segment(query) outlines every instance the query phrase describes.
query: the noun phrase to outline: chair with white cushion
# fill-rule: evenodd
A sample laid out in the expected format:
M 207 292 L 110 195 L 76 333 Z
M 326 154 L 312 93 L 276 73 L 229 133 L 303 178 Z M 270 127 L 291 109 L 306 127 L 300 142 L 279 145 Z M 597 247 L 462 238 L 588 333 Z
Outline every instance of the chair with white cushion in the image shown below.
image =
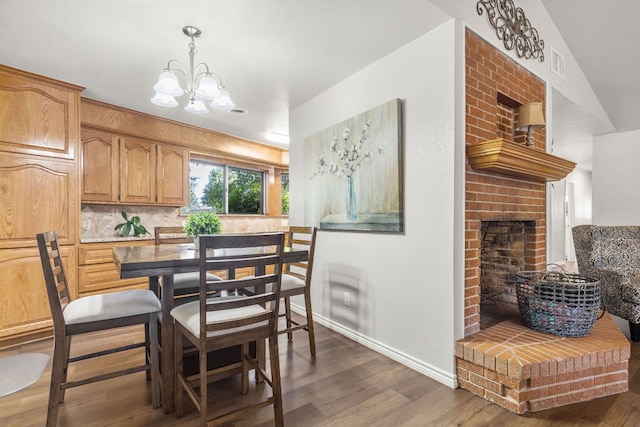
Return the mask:
M 151 290 L 129 290 L 95 295 L 74 299 L 70 295 L 55 231 L 50 231 L 37 235 L 39 250 L 53 322 L 54 334 L 54 346 L 47 420 L 47 427 L 56 426 L 59 403 L 63 403 L 66 389 L 137 372 L 150 371 L 152 404 L 154 408 L 159 407 L 161 389 L 159 377 L 157 319 L 157 314 L 161 308 L 159 300 Z M 123 327 L 133 325 L 144 325 L 146 338 L 143 342 L 96 352 L 70 357 L 71 337 L 75 335 Z M 67 379 L 69 363 L 134 349 L 144 347 L 146 352 L 142 356 L 143 363 L 130 367 L 72 381 Z
M 303 248 L 308 250 L 308 261 L 291 264 L 286 264 L 283 272 L 282 279 L 281 297 L 284 298 L 285 313 L 279 316 L 286 318 L 286 328 L 279 329 L 280 334 L 287 333 L 289 341 L 293 340 L 293 332 L 297 330 L 304 330 L 308 332 L 310 351 L 312 355 L 316 354 L 315 338 L 312 312 L 311 295 L 311 284 L 317 227 L 290 226 L 287 235 L 287 239 L 286 246 L 297 248 Z M 292 317 L 290 298 L 297 295 L 304 295 L 306 322 L 304 323 L 296 322 Z
M 239 235 L 212 235 L 200 237 L 200 285 L 199 300 L 176 307 L 171 311 L 175 326 L 176 417 L 181 417 L 184 412 L 183 396 L 185 391 L 200 413 L 200 426 L 213 420 L 217 424 L 226 422 L 269 405 L 274 405 L 274 425 L 283 426 L 283 414 L 279 359 L 277 326 L 284 241 L 284 234 Z M 253 369 L 272 389 L 271 396 L 255 396 L 261 400 L 251 399 L 251 403 L 224 413 L 224 408 L 216 410 L 214 418 L 210 420 L 207 399 L 208 382 L 218 379 L 224 374 L 237 369 L 241 371 L 241 394 L 246 395 L 249 389 L 249 370 Z M 208 369 L 207 352 L 240 346 L 241 361 L 215 369 Z M 232 271 L 248 267 L 253 267 L 256 275 L 217 281 L 207 281 L 206 272 L 212 270 Z M 191 376 L 185 375 L 183 360 L 183 346 L 191 344 L 197 348 L 199 365 L 198 374 Z M 251 355 L 250 344 L 257 343 L 261 345 L 267 338 L 269 343 L 270 376 L 266 370 L 260 351 L 255 355 Z M 252 288 L 251 294 L 231 297 L 212 298 L 208 295 L 212 290 L 217 293 L 244 288 Z

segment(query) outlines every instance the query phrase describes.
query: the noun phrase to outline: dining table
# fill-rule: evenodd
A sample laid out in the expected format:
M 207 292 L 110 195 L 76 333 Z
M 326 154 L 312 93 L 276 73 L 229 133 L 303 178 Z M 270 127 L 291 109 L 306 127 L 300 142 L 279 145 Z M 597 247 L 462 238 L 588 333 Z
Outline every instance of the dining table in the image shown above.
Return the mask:
M 174 283 L 173 276 L 178 273 L 199 271 L 199 265 L 200 255 L 193 244 L 160 244 L 158 245 L 130 246 L 113 247 L 113 256 L 117 271 L 121 279 L 130 278 L 148 277 L 149 288 L 158 292 L 161 282 L 162 288 L 160 295 L 162 321 L 161 336 L 162 348 L 161 357 L 162 403 L 164 412 L 169 413 L 175 410 L 174 336 L 174 330 L 172 318 L 170 313 L 174 306 Z M 288 247 L 284 249 L 283 260 L 284 264 L 307 261 L 309 252 L 305 249 Z M 214 249 L 214 255 L 233 257 L 242 256 L 249 256 L 257 250 L 252 249 Z M 262 274 L 257 270 L 255 274 Z

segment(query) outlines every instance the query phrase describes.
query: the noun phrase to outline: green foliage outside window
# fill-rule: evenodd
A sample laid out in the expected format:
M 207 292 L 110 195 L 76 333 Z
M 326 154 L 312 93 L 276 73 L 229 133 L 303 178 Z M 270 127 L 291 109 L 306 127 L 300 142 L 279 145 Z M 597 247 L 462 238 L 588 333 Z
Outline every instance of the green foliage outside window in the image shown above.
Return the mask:
M 262 183 L 262 173 L 255 171 L 243 169 L 229 168 L 228 199 L 229 213 L 257 214 L 261 213 Z
M 202 206 L 210 207 L 217 212 L 224 212 L 224 186 L 223 167 L 215 167 L 211 169 L 208 177 L 208 181 L 204 188 L 202 198 L 201 196 L 200 202 Z
M 282 215 L 289 215 L 289 173 L 281 173 L 282 190 L 281 194 L 282 200 L 282 205 L 281 207 L 282 211 Z
M 226 167 L 222 165 L 199 161 L 192 161 L 190 173 L 189 206 L 186 212 L 206 209 L 210 209 L 217 213 L 246 214 L 263 214 L 264 172 L 234 167 Z M 225 206 L 225 188 L 226 190 L 226 209 Z M 225 170 L 227 175 L 225 180 Z
M 198 197 L 195 190 L 198 183 L 199 178 L 194 176 L 189 176 L 189 205 L 187 209 L 183 208 L 183 211 L 187 211 L 197 209 L 199 205 Z

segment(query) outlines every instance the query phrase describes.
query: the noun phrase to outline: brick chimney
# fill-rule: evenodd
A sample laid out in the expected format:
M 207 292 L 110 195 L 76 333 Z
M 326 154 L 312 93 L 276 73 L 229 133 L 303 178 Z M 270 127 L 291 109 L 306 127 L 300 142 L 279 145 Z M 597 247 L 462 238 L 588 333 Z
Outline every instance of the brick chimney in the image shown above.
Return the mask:
M 527 231 L 523 235 L 523 260 L 517 266 L 517 270 L 540 270 L 545 267 L 546 257 L 546 184 L 542 182 L 474 170 L 466 163 L 466 198 L 465 225 L 466 231 L 465 272 L 465 337 L 480 330 L 481 271 L 481 250 L 483 234 L 483 223 L 490 221 L 512 221 L 523 224 Z M 515 131 L 518 107 L 529 102 L 541 101 L 545 105 L 545 82 L 531 73 L 467 28 L 466 36 L 466 144 L 470 145 L 499 138 L 517 143 L 524 143 L 525 133 Z M 546 150 L 545 128 L 536 130 L 533 149 Z

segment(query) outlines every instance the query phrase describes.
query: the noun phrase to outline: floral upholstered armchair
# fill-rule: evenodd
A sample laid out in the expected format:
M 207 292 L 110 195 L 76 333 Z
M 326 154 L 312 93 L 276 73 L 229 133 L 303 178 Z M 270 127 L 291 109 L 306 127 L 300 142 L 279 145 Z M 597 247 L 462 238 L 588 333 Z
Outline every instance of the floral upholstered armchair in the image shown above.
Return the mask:
M 635 342 L 640 341 L 640 226 L 612 226 L 580 225 L 572 229 L 579 274 L 600 280 L 602 303 L 605 309 L 612 314 L 625 319 L 629 321 L 631 339 Z

